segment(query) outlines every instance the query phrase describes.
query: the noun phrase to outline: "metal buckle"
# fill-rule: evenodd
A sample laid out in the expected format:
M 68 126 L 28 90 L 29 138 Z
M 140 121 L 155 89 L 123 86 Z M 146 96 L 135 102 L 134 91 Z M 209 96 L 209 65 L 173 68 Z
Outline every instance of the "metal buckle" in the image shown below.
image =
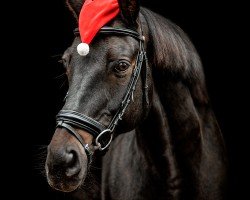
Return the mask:
M 112 133 L 112 130 L 108 129 L 107 129 L 103 131 L 96 137 L 95 142 L 97 146 L 97 149 L 101 151 L 105 150 L 110 144 L 112 140 L 113 136 L 113 134 L 110 135 L 110 139 L 108 143 L 103 147 L 102 147 L 100 142 L 98 141 L 103 135 L 108 133 Z
M 89 146 L 89 144 L 85 144 L 84 146 L 85 152 L 89 155 L 87 156 L 92 156 L 93 154 Z

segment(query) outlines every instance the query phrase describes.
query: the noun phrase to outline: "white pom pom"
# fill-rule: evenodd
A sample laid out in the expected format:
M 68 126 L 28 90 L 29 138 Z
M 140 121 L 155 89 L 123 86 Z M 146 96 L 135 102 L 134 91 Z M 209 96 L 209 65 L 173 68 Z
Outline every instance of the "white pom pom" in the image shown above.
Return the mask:
M 77 52 L 82 56 L 86 56 L 89 52 L 89 45 L 85 43 L 80 43 L 77 47 Z

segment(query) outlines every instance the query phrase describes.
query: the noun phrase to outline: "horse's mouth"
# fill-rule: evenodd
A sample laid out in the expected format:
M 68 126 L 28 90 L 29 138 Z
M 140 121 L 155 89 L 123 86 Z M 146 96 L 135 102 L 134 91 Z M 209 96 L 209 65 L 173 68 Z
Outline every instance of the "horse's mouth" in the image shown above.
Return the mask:
M 52 163 L 47 161 L 45 167 L 46 171 L 46 175 L 48 184 L 54 189 L 63 192 L 71 192 L 79 188 L 83 183 L 84 182 L 87 175 L 87 163 L 85 162 L 79 162 L 79 164 L 74 166 L 73 168 L 69 167 L 65 168 L 63 164 L 59 165 L 55 165 L 56 161 L 54 159 Z
M 52 188 L 59 191 L 64 192 L 72 192 L 80 187 L 84 181 L 85 178 L 83 177 L 82 176 L 80 171 L 79 174 L 74 175 L 74 177 L 66 178 L 68 177 L 63 177 L 55 175 L 55 176 L 47 174 L 47 179 L 48 183 L 51 187 Z

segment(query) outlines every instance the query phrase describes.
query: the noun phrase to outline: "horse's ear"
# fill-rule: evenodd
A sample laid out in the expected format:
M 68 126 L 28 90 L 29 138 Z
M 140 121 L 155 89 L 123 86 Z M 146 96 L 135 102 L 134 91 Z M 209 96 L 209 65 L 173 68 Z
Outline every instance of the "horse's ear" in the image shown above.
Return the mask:
M 83 3 L 84 5 L 85 0 L 66 0 L 66 3 L 68 7 L 72 12 L 77 20 L 78 20 L 78 17 L 80 13 Z
M 121 12 L 122 19 L 130 26 L 136 25 L 136 20 L 138 16 L 140 8 L 140 0 L 118 0 Z

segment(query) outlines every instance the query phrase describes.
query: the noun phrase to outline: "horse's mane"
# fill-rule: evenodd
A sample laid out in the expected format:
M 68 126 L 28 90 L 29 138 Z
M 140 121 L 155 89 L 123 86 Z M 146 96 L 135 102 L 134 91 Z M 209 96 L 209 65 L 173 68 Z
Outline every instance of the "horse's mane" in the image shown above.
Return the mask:
M 149 52 L 149 58 L 153 64 L 153 67 L 161 73 L 165 73 L 174 75 L 176 80 L 179 78 L 189 86 L 194 85 L 196 88 L 196 93 L 194 96 L 191 94 L 193 98 L 199 100 L 197 101 L 204 100 L 207 102 L 208 98 L 206 93 L 205 80 L 203 72 L 202 64 L 200 60 L 199 56 L 195 48 L 185 33 L 176 25 L 169 20 L 145 8 L 141 8 L 141 13 L 146 20 L 149 31 L 149 42 L 148 51 L 152 50 L 152 52 Z

